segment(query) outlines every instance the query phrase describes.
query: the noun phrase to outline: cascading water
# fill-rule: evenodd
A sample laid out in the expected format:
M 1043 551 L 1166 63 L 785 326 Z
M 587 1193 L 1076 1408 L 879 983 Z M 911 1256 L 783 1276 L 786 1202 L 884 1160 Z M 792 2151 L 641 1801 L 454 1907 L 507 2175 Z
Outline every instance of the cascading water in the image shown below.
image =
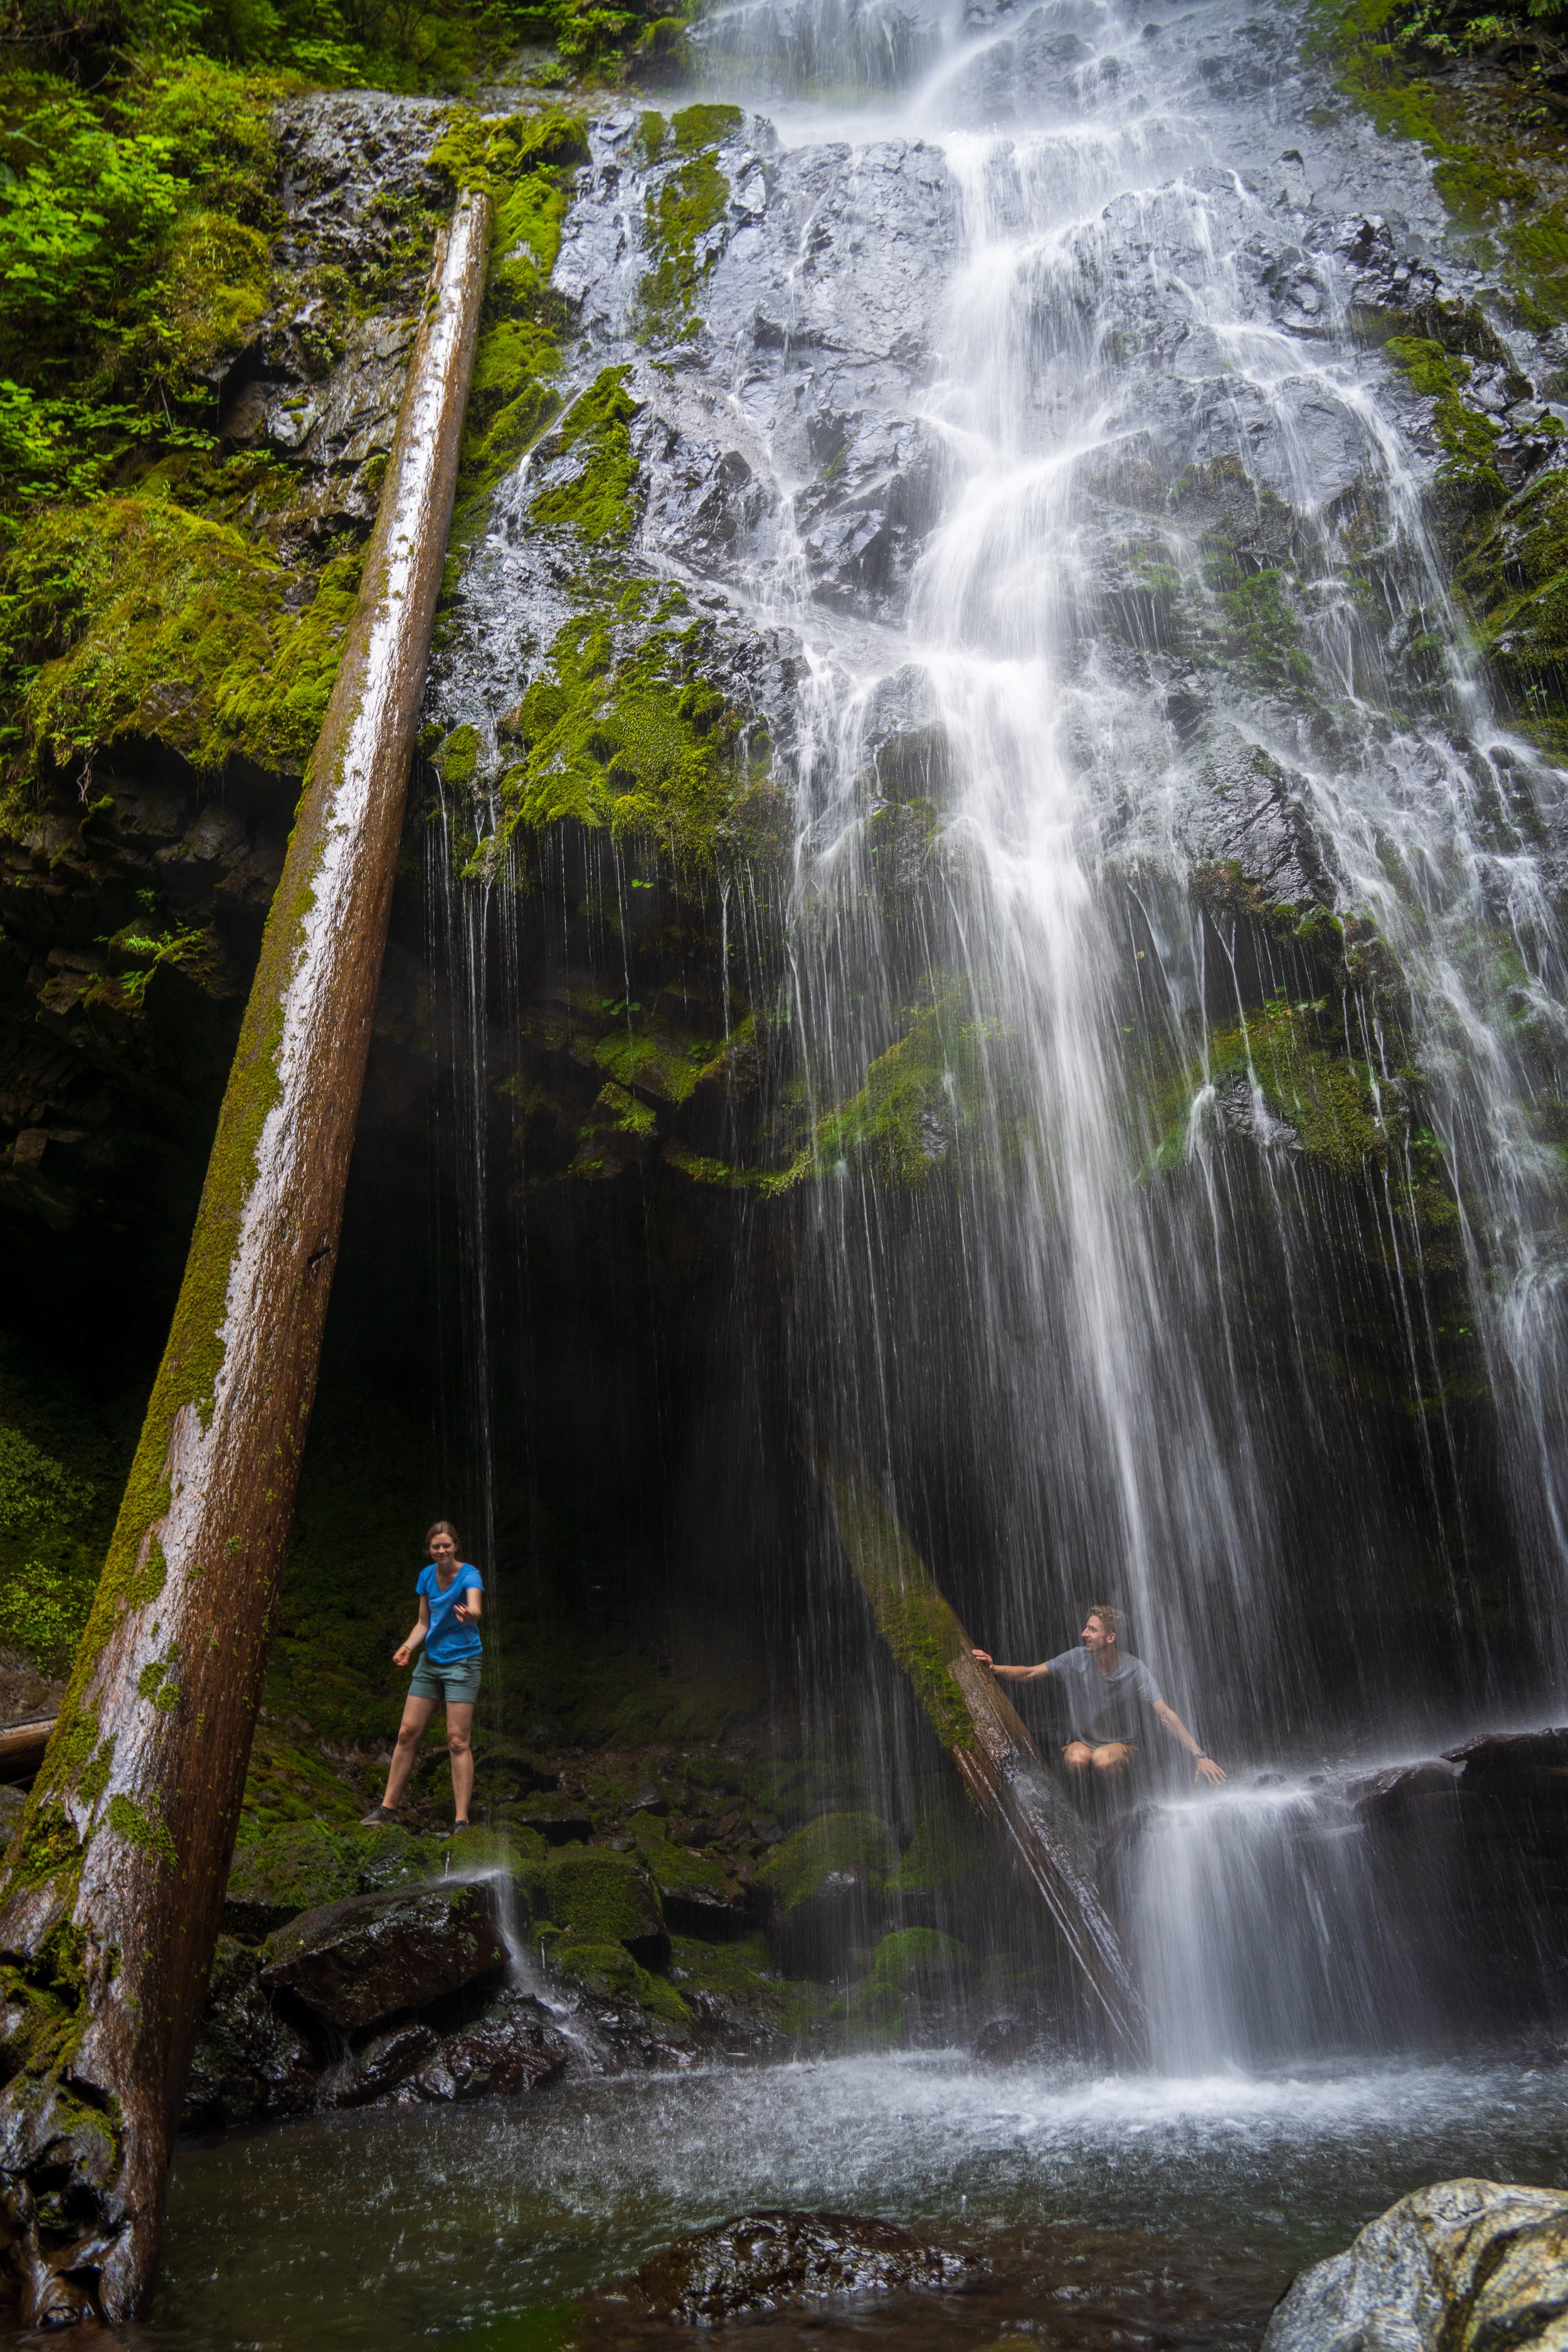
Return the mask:
M 870 1465 L 973 1630 L 1000 1656 L 1040 1658 L 1070 1645 L 1093 1598 L 1130 1608 L 1133 1640 L 1209 1748 L 1258 1766 L 1345 1745 L 1392 1756 L 1489 1708 L 1525 1720 L 1563 1689 L 1563 1176 L 1553 1134 L 1564 970 L 1549 885 L 1557 774 L 1489 715 L 1425 531 L 1430 472 L 1409 394 L 1358 327 L 1359 278 L 1394 233 L 1352 207 L 1373 187 L 1412 251 L 1443 229 L 1420 160 L 1357 131 L 1300 64 L 1296 13 L 1065 0 L 1026 14 L 722 9 L 697 33 L 711 94 L 780 107 L 710 131 L 728 194 L 682 263 L 703 315 L 649 363 L 651 224 L 680 173 L 626 113 L 598 126 L 555 276 L 577 312 L 579 386 L 608 364 L 629 369 L 643 407 L 638 564 L 730 644 L 795 813 L 784 989 L 768 1033 L 792 1047 L 773 1123 L 795 1153 L 771 1179 L 791 1226 L 785 1326 L 794 1415 Z M 1378 1899 L 1322 1801 L 1245 1792 L 1176 1810 L 1148 1841 L 1132 1926 L 1173 2064 L 1388 2038 L 1375 1990 Z M 548 439 L 498 497 L 489 539 L 469 564 L 436 699 L 445 724 L 474 724 L 499 768 L 514 706 L 578 593 L 529 522 L 534 499 L 574 461 Z M 929 1767 L 824 1559 L 797 1642 L 816 1722 L 852 1751 L 876 1808 L 897 1822 Z M 766 1006 L 769 928 L 742 875 L 721 887 L 723 964 Z M 457 919 L 477 1033 L 496 989 L 487 929 Z M 612 952 L 627 953 L 630 870 L 612 846 L 598 876 Z

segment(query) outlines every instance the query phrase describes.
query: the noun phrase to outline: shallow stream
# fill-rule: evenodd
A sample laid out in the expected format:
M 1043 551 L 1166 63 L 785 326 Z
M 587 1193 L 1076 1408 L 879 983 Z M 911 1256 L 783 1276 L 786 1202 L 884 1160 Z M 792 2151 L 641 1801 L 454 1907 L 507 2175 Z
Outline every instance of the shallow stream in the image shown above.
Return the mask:
M 894 2218 L 983 2253 L 986 2274 L 963 2290 L 743 2325 L 748 2342 L 899 2340 L 976 2347 L 1013 2335 L 1049 2346 L 1256 2344 L 1271 2305 L 1300 2264 L 1333 2250 L 1395 2197 L 1434 2179 L 1472 2174 L 1568 2186 L 1568 2071 L 1556 2057 L 1469 2065 L 1330 2066 L 1263 2076 L 1119 2077 L 1027 2066 L 987 2067 L 953 2053 L 853 2057 L 808 2064 L 605 2083 L 534 2101 L 334 2118 L 185 2147 L 174 2174 L 158 2316 L 135 2340 L 166 2352 L 236 2352 L 317 2344 L 392 2352 L 437 2340 L 500 2352 L 566 2342 L 661 2341 L 672 2332 L 617 2319 L 614 2304 L 574 2309 L 571 2299 L 622 2274 L 679 2233 L 758 2206 L 816 2208 Z

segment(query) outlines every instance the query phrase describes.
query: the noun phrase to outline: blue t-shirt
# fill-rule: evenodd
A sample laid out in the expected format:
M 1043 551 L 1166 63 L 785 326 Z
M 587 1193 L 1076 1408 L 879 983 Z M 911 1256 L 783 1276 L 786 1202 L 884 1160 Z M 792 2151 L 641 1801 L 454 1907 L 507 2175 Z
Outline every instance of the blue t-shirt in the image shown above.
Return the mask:
M 483 1591 L 482 1580 L 472 1565 L 460 1564 L 445 1591 L 441 1588 L 436 1566 L 432 1561 L 422 1570 L 416 1580 L 416 1592 L 428 1601 L 429 1623 L 424 1646 L 426 1657 L 434 1664 L 452 1664 L 481 1655 L 482 1643 L 477 1625 L 457 1620 L 452 1612 L 466 1591 Z

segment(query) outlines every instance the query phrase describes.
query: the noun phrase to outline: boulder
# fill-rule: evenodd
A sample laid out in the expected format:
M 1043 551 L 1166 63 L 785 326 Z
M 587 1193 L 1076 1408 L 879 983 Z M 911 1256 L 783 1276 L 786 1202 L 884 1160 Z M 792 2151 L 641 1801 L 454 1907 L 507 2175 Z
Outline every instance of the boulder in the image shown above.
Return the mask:
M 898 1861 L 897 1843 L 887 1825 L 870 1814 L 843 1813 L 820 1816 L 787 1839 L 753 1883 L 775 1958 L 786 1976 L 829 1979 L 844 1971 L 855 1949 L 875 1941 L 885 1917 L 885 1876 Z
M 313 2053 L 303 2033 L 276 2010 L 259 1982 L 258 1954 L 226 1937 L 219 1941 L 188 2079 L 182 2117 L 182 2129 L 218 2128 L 246 2121 L 281 2118 L 306 2111 L 314 2102 L 316 2084 Z
M 816 2212 L 762 2210 L 684 2237 L 644 2264 L 621 2292 L 645 2316 L 688 2326 L 711 2325 L 828 2297 L 885 2294 L 900 2288 L 931 2288 L 955 2285 L 976 2268 L 972 2256 L 925 2242 L 894 2222 Z
M 647 1868 L 658 1890 L 664 1921 L 672 1934 L 723 1942 L 745 1932 L 745 1906 L 741 1890 L 714 1859 L 653 1832 L 662 1831 L 662 1822 L 647 1820 L 637 1822 L 637 1843 Z
M 321 2089 L 331 2105 L 342 2106 L 362 2105 L 385 2095 L 435 2055 L 439 2047 L 439 2037 L 428 2024 L 408 2021 L 377 2035 L 345 2063 Z
M 409 1893 L 360 1897 L 307 1912 L 270 1936 L 263 1948 L 260 1980 L 269 1990 L 288 1989 L 331 2025 L 347 2032 L 425 2003 L 507 1966 L 509 1954 L 497 1927 L 492 1891 L 483 1881 L 434 1885 Z
M 1568 2314 L 1568 2193 L 1461 2178 L 1404 2197 L 1362 2231 L 1348 2250 L 1301 2273 L 1278 2306 L 1264 2338 L 1263 2352 L 1502 2352 L 1552 2351 L 1563 2342 Z
M 662 1969 L 668 1962 L 670 1946 L 657 1892 L 646 1869 L 631 1856 L 596 1848 L 552 1855 L 539 1877 L 540 1897 L 549 1920 L 573 1938 L 598 1946 L 620 1945 L 645 1969 Z
M 537 2015 L 519 2012 L 493 2014 L 447 2036 L 427 2060 L 405 2080 L 405 2095 L 435 2101 L 467 2101 L 488 2095 L 517 2095 L 540 2089 L 561 2075 L 570 2054 L 570 2045 Z
M 226 1894 L 222 1925 L 226 1933 L 258 1941 L 303 1912 L 395 1885 L 426 1881 L 439 1872 L 444 1849 L 435 1838 L 416 1836 L 399 1826 L 379 1831 L 353 1827 L 337 1829 L 311 1821 L 279 1825 L 236 1849 Z

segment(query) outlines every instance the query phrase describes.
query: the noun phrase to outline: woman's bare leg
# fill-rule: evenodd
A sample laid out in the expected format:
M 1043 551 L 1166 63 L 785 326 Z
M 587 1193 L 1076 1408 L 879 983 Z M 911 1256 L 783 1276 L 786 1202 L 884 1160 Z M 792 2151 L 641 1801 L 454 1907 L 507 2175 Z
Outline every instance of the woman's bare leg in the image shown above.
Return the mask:
M 411 1694 L 407 1697 L 391 1762 L 383 1805 L 388 1811 L 395 1809 L 412 1773 L 420 1740 L 435 1711 L 436 1701 Z
M 474 1703 L 447 1702 L 447 1724 L 455 1806 L 455 1819 L 461 1823 L 468 1820 L 474 1777 L 474 1764 L 470 1738 Z

